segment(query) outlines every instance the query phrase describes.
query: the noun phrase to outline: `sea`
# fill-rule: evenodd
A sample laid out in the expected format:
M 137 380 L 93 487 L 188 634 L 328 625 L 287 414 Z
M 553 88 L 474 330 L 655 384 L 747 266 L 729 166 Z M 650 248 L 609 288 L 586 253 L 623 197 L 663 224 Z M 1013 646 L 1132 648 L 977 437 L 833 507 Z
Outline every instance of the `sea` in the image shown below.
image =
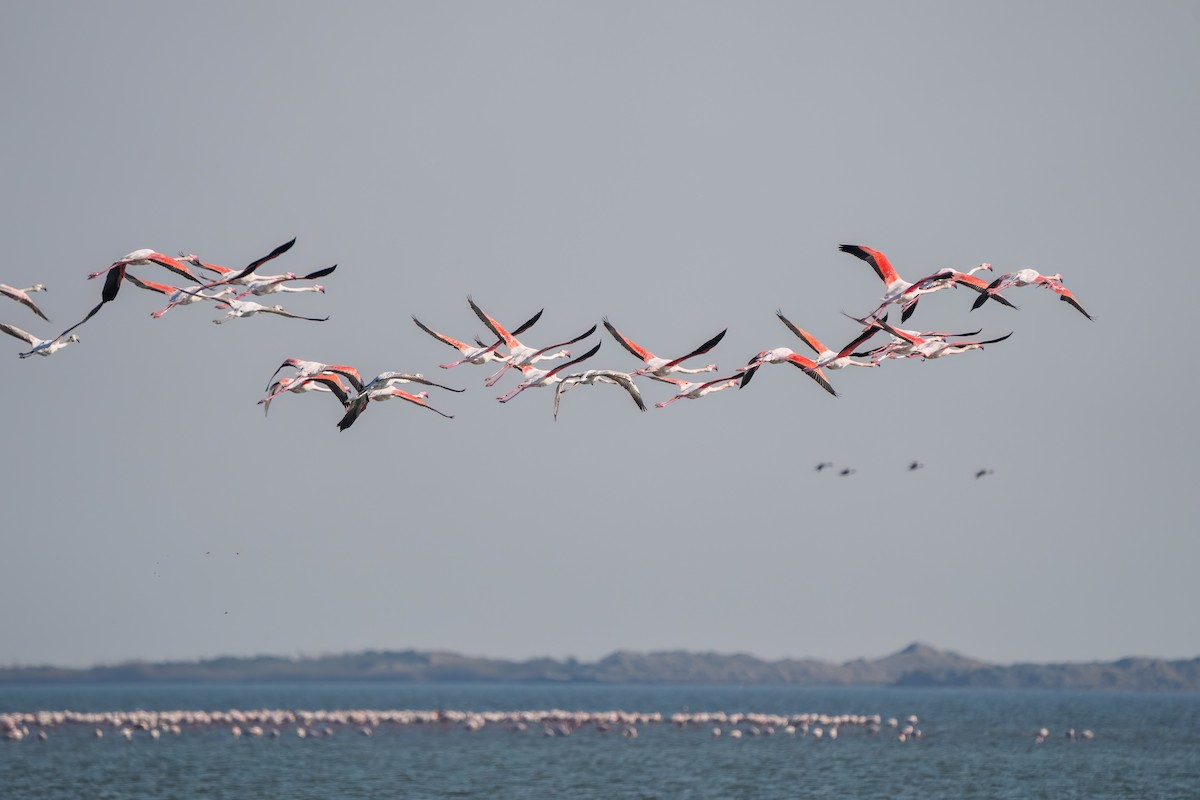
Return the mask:
M 304 738 L 286 725 L 278 735 L 234 736 L 228 726 L 213 726 L 152 738 L 144 729 L 127 738 L 112 730 L 99 739 L 91 725 L 50 725 L 17 739 L 0 739 L 0 799 L 131 800 L 173 798 L 374 798 L 1015 798 L 1200 798 L 1200 694 L 948 689 L 552 684 L 418 684 L 358 681 L 224 684 L 161 683 L 0 686 L 0 712 L 280 709 L 316 711 L 342 709 L 475 711 L 537 710 L 659 712 L 665 721 L 607 729 L 586 725 L 563 734 L 537 724 L 521 729 L 490 724 L 473 731 L 459 721 L 416 725 L 378 725 L 369 736 L 354 726 L 321 726 Z M 670 715 L 700 712 L 880 716 L 878 731 L 843 724 L 838 737 L 749 724 L 674 725 Z

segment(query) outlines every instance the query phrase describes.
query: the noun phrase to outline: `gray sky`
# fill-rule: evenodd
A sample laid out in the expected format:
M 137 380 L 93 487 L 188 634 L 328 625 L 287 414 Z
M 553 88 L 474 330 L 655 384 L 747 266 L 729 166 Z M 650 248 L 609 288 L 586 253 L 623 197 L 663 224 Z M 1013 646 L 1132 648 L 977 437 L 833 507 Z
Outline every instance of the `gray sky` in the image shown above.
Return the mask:
M 325 324 L 257 317 L 214 327 L 212 309 L 191 306 L 152 321 L 161 299 L 130 286 L 77 332 L 83 341 L 49 359 L 16 359 L 21 342 L 0 341 L 8 471 L 2 487 L 0 662 L 71 665 L 238 654 L 316 654 L 368 648 L 440 648 L 501 657 L 599 657 L 614 649 L 683 648 L 838 660 L 887 654 L 915 639 L 1000 663 L 1200 654 L 1196 380 L 1187 351 L 1192 305 L 1184 276 L 1198 213 L 1196 4 L 1120 4 L 466 3 L 23 5 L 7 9 L 0 33 L 5 284 L 49 284 L 37 298 L 52 324 L 5 300 L 0 319 L 52 336 L 98 303 L 101 285 L 84 277 L 138 247 L 240 266 L 296 235 L 297 246 L 268 270 L 303 272 L 338 263 L 325 293 L 284 299 Z M 1034 287 L 1010 292 L 1020 312 L 990 304 L 973 313 L 965 289 L 926 297 L 913 326 L 1015 334 L 1009 341 L 958 357 L 829 374 L 842 397 L 830 397 L 792 368 L 766 367 L 749 388 L 642 414 L 614 387 L 578 388 L 553 422 L 551 390 L 530 390 L 502 407 L 480 368 L 436 369 L 455 353 L 414 328 L 410 314 L 455 337 L 483 334 L 465 296 L 512 326 L 545 307 L 527 340 L 540 344 L 574 336 L 607 315 L 625 334 L 663 355 L 678 355 L 728 327 L 711 358 L 730 372 L 762 348 L 803 346 L 774 319 L 774 309 L 839 347 L 883 292 L 869 266 L 836 250 L 843 241 L 882 249 L 910 281 L 943 266 L 1060 271 L 1096 322 Z M 432 394 L 453 419 L 382 403 L 342 434 L 330 397 L 283 396 L 265 421 L 256 399 L 285 356 L 425 373 L 468 392 Z M 633 368 L 637 363 L 606 335 L 592 367 Z M 824 459 L 858 470 L 848 478 L 813 471 Z M 174 284 L 170 272 L 141 266 L 135 274 Z M 643 389 L 651 402 L 671 394 L 657 383 Z

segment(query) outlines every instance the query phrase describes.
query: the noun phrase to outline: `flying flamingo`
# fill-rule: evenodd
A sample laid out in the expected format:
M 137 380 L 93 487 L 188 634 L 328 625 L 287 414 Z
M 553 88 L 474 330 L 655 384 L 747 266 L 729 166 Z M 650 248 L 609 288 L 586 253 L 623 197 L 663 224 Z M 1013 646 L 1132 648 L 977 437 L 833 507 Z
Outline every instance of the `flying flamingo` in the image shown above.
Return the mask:
M 115 262 L 107 269 L 89 275 L 89 280 L 107 272 L 100 301 L 83 319 L 60 334 L 59 338 L 64 337 L 76 328 L 88 321 L 107 303 L 115 299 L 119 291 L 121 283 L 125 277 L 127 265 L 153 263 L 169 268 L 200 284 L 200 281 L 181 262 L 151 250 L 138 250 Z M 277 248 L 269 255 L 251 263 L 246 269 L 252 271 L 265 262 L 287 251 L 295 243 L 295 239 Z M 212 284 L 200 288 L 212 288 Z
M 717 364 L 711 364 L 698 368 L 685 368 L 678 365 L 682 362 L 699 355 L 705 354 L 719 343 L 726 333 L 727 329 L 722 331 L 688 354 L 672 360 L 660 358 L 623 335 L 605 318 L 603 324 L 617 342 L 630 353 L 644 362 L 646 366 L 631 374 L 636 375 L 646 374 L 653 378 L 664 378 L 671 374 L 696 374 L 717 371 Z
M 582 355 L 565 362 L 549 370 L 543 370 L 528 364 L 516 366 L 522 372 L 524 380 L 506 395 L 497 398 L 499 402 L 506 403 L 526 389 L 548 386 L 560 381 L 559 374 L 568 367 L 581 362 L 595 355 L 601 347 L 602 341 Z
M 986 290 L 988 282 L 975 276 L 975 272 L 983 269 L 992 270 L 992 265 L 984 263 L 964 273 L 950 268 L 944 268 L 916 281 L 893 300 L 883 303 L 871 316 L 876 316 L 891 302 L 902 303 L 901 322 L 906 321 L 915 309 L 919 297 L 949 288 L 964 286 L 980 293 Z M 997 293 L 993 298 L 1004 305 L 1016 309 L 1015 305 Z
M 168 297 L 169 302 L 167 306 L 150 314 L 154 318 L 160 318 L 177 305 L 187 305 L 202 300 L 219 300 L 236 291 L 230 287 L 223 287 L 218 291 L 210 295 L 195 291 L 186 291 L 181 288 L 142 279 L 130 274 L 126 274 L 125 279 L 139 288 L 159 293 Z
M 213 324 L 221 324 L 230 320 L 252 316 L 259 313 L 267 313 L 274 314 L 289 318 L 320 322 L 327 321 L 330 317 L 318 318 L 312 318 L 299 315 L 285 310 L 282 305 L 266 306 L 257 302 L 226 299 L 219 305 L 218 309 L 228 308 L 229 310 L 225 317 L 212 320 Z
M 817 364 L 813 361 L 787 348 L 781 347 L 760 352 L 749 361 L 743 371 L 740 385 L 742 389 L 749 383 L 757 369 L 766 364 L 788 363 L 799 368 L 828 392 L 836 398 L 837 394 Z
M 30 309 L 38 316 L 44 320 L 49 321 L 48 317 L 42 312 L 30 297 L 30 293 L 45 291 L 46 287 L 39 283 L 24 289 L 19 289 L 0 282 L 0 294 L 8 297 L 24 305 Z
M 453 392 L 460 393 L 466 390 L 445 386 L 428 379 L 420 373 L 411 373 L 392 371 L 388 371 L 379 374 L 365 384 L 360 391 L 365 392 L 389 388 L 398 383 L 417 383 L 447 390 Z
M 861 245 L 842 244 L 838 249 L 869 263 L 885 285 L 885 292 L 879 307 L 869 316 L 876 316 L 891 303 L 902 303 L 901 322 L 906 321 L 915 310 L 920 295 L 946 288 L 953 284 L 972 286 L 978 290 L 982 281 L 972 274 L 982 269 L 992 269 L 990 264 L 982 264 L 966 273 L 950 270 L 942 270 L 913 284 L 901 278 L 884 253 Z
M 54 340 L 43 340 L 11 324 L 0 322 L 0 330 L 10 335 L 23 340 L 32 346 L 30 350 L 19 354 L 22 359 L 32 355 L 49 356 L 71 343 L 76 343 L 81 340 L 73 334 L 65 338 L 61 335 Z
M 275 293 L 297 293 L 308 292 L 325 293 L 325 286 L 318 284 L 294 287 L 284 285 L 288 282 L 299 280 L 315 280 L 333 273 L 338 265 L 334 265 L 299 277 L 290 272 L 279 276 L 254 276 L 254 280 L 249 281 L 245 290 L 235 296 L 237 300 L 251 294 L 259 296 Z
M 445 414 L 427 403 L 428 393 L 423 391 L 413 394 L 394 388 L 375 389 L 357 393 L 354 397 L 349 396 L 335 376 L 317 375 L 306 379 L 323 383 L 336 395 L 346 409 L 346 413 L 338 423 L 337 427 L 342 431 L 348 429 L 366 409 L 371 401 L 384 401 L 394 398 L 399 398 L 428 409 L 444 417 L 452 419 L 453 415 Z
M 134 251 L 117 260 L 107 268 L 87 275 L 89 280 L 116 269 L 124 272 L 124 267 L 154 264 L 164 267 L 173 272 L 198 284 L 203 283 L 183 262 L 152 249 L 147 248 Z
M 1007 340 L 1013 332 L 994 339 L 979 341 L 949 342 L 942 338 L 927 338 L 894 328 L 885 321 L 876 320 L 875 324 L 893 336 L 909 342 L 912 346 L 912 351 L 908 357 L 919 356 L 926 360 L 934 359 L 965 352 L 975 349 L 984 349 L 985 345 Z
M 200 289 L 208 289 L 231 283 L 249 283 L 255 279 L 248 279 L 259 267 L 289 251 L 295 245 L 296 237 L 277 247 L 268 254 L 253 261 L 243 269 L 236 271 L 223 267 L 203 263 L 193 255 L 184 256 L 180 259 L 217 272 L 222 276 L 219 280 L 202 285 Z M 295 279 L 295 275 L 291 273 L 279 276 L 259 277 L 260 280 L 285 279 Z M 336 265 L 332 268 L 327 268 L 330 272 Z
M 915 346 L 915 340 L 934 341 L 944 341 L 950 337 L 962 337 L 978 335 L 981 329 L 972 332 L 956 333 L 937 331 L 922 332 L 890 326 L 896 333 L 891 335 L 891 342 L 864 352 L 853 353 L 853 357 L 870 357 L 873 363 L 878 363 L 885 359 L 896 359 L 919 356 Z M 846 315 L 857 322 L 885 330 L 881 323 L 887 323 L 886 315 L 880 319 L 872 317 L 861 319 Z
M 364 385 L 359 371 L 352 366 L 331 364 L 293 358 L 287 358 L 277 369 L 268 382 L 273 380 L 277 374 L 285 368 L 290 367 L 297 370 L 296 377 L 300 378 L 313 376 L 323 372 L 334 372 L 345 378 L 356 391 L 361 391 Z
M 541 349 L 535 349 L 522 344 L 513 333 L 509 332 L 493 318 L 487 314 L 469 296 L 468 301 L 472 309 L 480 319 L 509 349 L 509 355 L 502 368 L 485 380 L 485 385 L 493 386 L 510 367 L 530 366 L 548 351 L 578 342 L 592 335 L 596 329 L 595 324 L 584 333 L 569 340 L 551 345 Z M 564 356 L 570 356 L 569 351 L 564 351 Z
M 1010 287 L 1022 287 L 1032 285 L 1041 286 L 1057 293 L 1061 300 L 1070 304 L 1091 321 L 1093 319 L 1062 282 L 1062 274 L 1044 275 L 1033 269 L 1023 269 L 1018 271 L 1003 274 L 990 283 L 973 304 L 972 310 L 979 307 L 989 299 L 999 299 L 996 293 Z
M 604 383 L 618 385 L 627 392 L 641 411 L 647 410 L 639 389 L 634 382 L 632 374 L 611 370 L 587 370 L 582 372 L 561 376 L 556 387 L 553 412 L 556 421 L 562 394 L 577 386 Z
M 480 343 L 475 347 L 433 330 L 425 325 L 413 315 L 412 319 L 417 326 L 434 338 L 460 351 L 464 357 L 458 361 L 440 365 L 444 370 L 466 363 L 481 365 L 490 361 L 505 362 L 509 356 L 500 353 L 494 348 L 498 345 L 487 347 Z M 518 335 L 528 329 L 539 320 L 544 310 L 539 310 L 536 314 L 512 332 L 513 336 Z M 564 350 L 560 353 L 541 356 L 541 360 L 546 360 L 569 356 L 569 352 Z
M 873 325 L 867 325 L 857 337 L 838 352 L 834 352 L 805 330 L 795 325 L 783 315 L 782 310 L 777 310 L 776 315 L 784 325 L 795 335 L 807 344 L 817 355 L 815 362 L 816 366 L 836 370 L 852 366 L 861 367 L 876 367 L 878 363 L 855 361 L 851 356 L 854 350 L 860 345 L 872 337 L 880 329 Z
M 296 375 L 282 378 L 273 382 L 267 389 L 267 395 L 257 402 L 264 406 L 264 415 L 269 414 L 269 407 L 273 399 L 284 392 L 301 393 L 317 391 L 332 393 L 328 385 L 319 381 L 308 380 L 309 376 Z M 340 378 L 335 372 L 323 373 L 336 380 Z
M 681 399 L 698 399 L 713 393 L 737 386 L 743 379 L 745 372 L 739 369 L 734 375 L 705 382 L 691 382 L 680 379 L 665 378 L 666 382 L 676 383 L 679 392 L 672 398 L 655 404 L 657 408 L 663 408 Z

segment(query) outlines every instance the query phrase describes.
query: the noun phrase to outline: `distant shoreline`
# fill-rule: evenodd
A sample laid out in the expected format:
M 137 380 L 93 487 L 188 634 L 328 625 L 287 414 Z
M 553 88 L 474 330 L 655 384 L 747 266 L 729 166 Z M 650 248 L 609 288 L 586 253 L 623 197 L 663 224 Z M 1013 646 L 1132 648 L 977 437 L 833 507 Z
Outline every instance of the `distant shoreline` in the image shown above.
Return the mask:
M 174 682 L 265 682 L 335 680 L 366 680 L 405 683 L 521 683 L 775 685 L 825 687 L 963 687 L 970 688 L 1149 691 L 1200 691 L 1200 659 L 1127 658 L 1109 662 L 997 665 L 916 643 L 880 659 L 858 659 L 838 664 L 813 659 L 768 661 L 748 655 L 673 651 L 642 653 L 619 651 L 595 662 L 543 658 L 518 661 L 472 657 L 441 651 L 374 651 L 308 658 L 258 657 L 224 657 L 186 662 L 132 662 L 78 669 L 47 666 L 0 666 L 0 685 L 63 683 Z

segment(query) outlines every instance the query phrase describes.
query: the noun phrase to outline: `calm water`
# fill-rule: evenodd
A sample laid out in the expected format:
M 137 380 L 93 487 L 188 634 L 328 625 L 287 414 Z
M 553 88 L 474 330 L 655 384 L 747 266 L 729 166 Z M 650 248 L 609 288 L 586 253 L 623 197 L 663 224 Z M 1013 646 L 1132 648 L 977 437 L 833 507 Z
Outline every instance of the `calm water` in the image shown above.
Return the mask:
M 863 713 L 901 718 L 919 714 L 925 738 L 901 744 L 887 727 L 878 737 L 847 730 L 835 741 L 796 736 L 711 737 L 708 727 L 677 730 L 669 724 L 641 727 L 637 739 L 583 729 L 565 737 L 545 737 L 538 728 L 516 733 L 492 726 L 471 734 L 458 726 L 381 727 L 371 738 L 343 728 L 331 737 L 234 738 L 225 730 L 194 730 L 152 741 L 145 733 L 131 742 L 111 733 L 95 740 L 90 729 L 54 729 L 47 740 L 0 741 L 0 798 L 132 799 L 137 798 L 822 798 L 1200 798 L 1200 695 L 1019 692 L 941 690 L 535 685 L 399 685 L 387 683 L 300 683 L 288 684 L 0 687 L 0 711 L 266 708 L 321 709 L 340 708 L 498 710 L 529 709 L 680 711 Z M 1094 741 L 1067 741 L 1066 728 L 1095 730 Z M 1052 732 L 1046 743 L 1034 745 L 1035 731 L 1044 726 Z

